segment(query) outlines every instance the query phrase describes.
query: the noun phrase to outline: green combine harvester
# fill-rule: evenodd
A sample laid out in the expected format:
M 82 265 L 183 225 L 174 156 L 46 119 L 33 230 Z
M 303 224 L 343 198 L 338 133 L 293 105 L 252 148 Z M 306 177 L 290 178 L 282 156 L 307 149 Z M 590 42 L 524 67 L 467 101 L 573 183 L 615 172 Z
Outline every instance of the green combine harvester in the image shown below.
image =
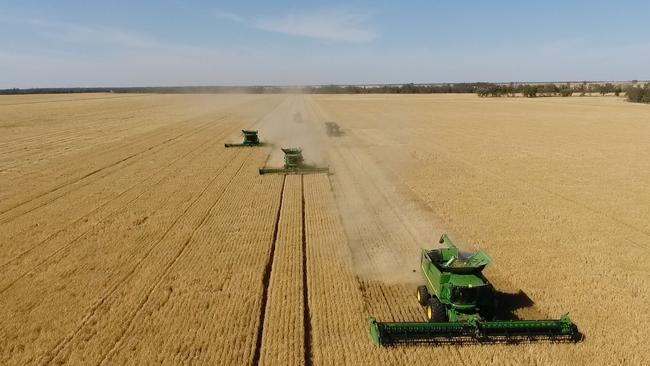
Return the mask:
M 242 130 L 242 132 L 244 139 L 242 143 L 226 143 L 225 146 L 226 148 L 233 147 L 250 147 L 261 146 L 264 144 L 259 141 L 258 134 L 258 130 Z
M 343 131 L 341 130 L 339 125 L 335 122 L 325 122 L 326 132 L 329 137 L 339 137 L 343 135 Z
M 329 173 L 329 167 L 321 167 L 305 164 L 301 148 L 281 148 L 285 155 L 285 163 L 283 167 L 275 168 L 259 168 L 259 175 L 268 174 L 299 174 L 322 173 Z
M 445 234 L 440 239 L 440 244 L 447 244 L 445 248 L 421 251 L 421 271 L 426 284 L 418 287 L 416 293 L 419 303 L 426 308 L 427 322 L 378 322 L 373 317 L 369 319 L 370 336 L 375 346 L 404 343 L 449 343 L 461 341 L 496 342 L 514 343 L 525 341 L 544 340 L 577 342 L 582 338 L 575 325 L 566 314 L 555 320 L 494 320 L 494 313 L 498 306 L 493 286 L 482 274 L 483 269 L 492 262 L 487 254 L 481 251 L 474 254 L 463 254 Z

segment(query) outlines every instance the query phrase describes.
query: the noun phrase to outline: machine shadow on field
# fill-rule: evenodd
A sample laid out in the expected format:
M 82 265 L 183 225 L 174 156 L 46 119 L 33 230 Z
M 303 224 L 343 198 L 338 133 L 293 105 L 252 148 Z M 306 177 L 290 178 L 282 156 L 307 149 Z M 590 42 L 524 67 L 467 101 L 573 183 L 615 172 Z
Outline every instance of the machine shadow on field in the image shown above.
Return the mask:
M 495 310 L 494 315 L 496 319 L 503 320 L 522 320 L 517 314 L 516 311 L 522 309 L 531 308 L 536 304 L 522 289 L 515 293 L 508 293 L 496 290 L 495 292 L 495 299 L 498 305 Z
M 535 308 L 535 302 L 521 289 L 514 293 L 509 293 L 496 290 L 495 293 L 495 297 L 497 304 L 494 314 L 495 320 L 524 320 L 532 318 L 543 319 L 547 319 L 548 315 Z M 574 338 L 568 340 L 572 342 L 583 342 L 587 337 L 577 328 L 577 333 Z M 524 310 L 523 314 L 518 314 L 519 310 Z M 518 342 L 509 342 L 513 344 Z

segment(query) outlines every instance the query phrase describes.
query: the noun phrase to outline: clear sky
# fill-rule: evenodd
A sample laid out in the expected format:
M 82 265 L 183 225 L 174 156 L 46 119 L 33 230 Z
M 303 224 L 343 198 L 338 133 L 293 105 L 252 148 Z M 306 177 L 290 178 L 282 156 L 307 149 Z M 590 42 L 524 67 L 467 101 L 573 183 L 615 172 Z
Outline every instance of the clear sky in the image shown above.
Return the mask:
M 110 1 L 70 0 L 12 1 L 0 0 L 0 87 L 123 86 L 297 84 L 503 81 L 614 80 L 650 79 L 650 1 L 558 1 L 471 1 L 467 0 L 425 1 L 268 1 L 114 0 Z

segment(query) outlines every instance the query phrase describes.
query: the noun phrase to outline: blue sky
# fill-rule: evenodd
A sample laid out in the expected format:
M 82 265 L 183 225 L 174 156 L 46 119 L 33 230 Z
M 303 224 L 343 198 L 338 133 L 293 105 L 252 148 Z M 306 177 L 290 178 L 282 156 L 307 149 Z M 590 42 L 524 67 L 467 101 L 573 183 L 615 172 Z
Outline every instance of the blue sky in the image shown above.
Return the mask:
M 498 81 L 613 80 L 650 79 L 650 2 L 646 1 L 403 1 L 355 1 L 335 2 L 313 1 L 192 1 L 172 0 L 122 1 L 40 0 L 0 1 L 0 88 L 24 87 L 174 85 L 291 85 L 304 84 Z

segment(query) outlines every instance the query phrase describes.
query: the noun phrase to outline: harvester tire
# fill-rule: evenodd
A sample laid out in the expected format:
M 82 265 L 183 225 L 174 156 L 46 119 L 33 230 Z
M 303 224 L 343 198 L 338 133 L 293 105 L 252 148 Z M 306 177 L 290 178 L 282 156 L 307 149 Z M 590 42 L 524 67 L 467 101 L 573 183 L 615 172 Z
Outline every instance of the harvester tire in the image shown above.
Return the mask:
M 418 286 L 416 294 L 418 301 L 421 306 L 425 306 L 429 303 L 429 299 L 431 298 L 430 294 L 429 294 L 426 286 L 422 285 L 423 286 Z
M 430 322 L 447 322 L 446 310 L 445 306 L 435 297 L 431 297 L 426 307 L 427 315 L 427 320 Z

